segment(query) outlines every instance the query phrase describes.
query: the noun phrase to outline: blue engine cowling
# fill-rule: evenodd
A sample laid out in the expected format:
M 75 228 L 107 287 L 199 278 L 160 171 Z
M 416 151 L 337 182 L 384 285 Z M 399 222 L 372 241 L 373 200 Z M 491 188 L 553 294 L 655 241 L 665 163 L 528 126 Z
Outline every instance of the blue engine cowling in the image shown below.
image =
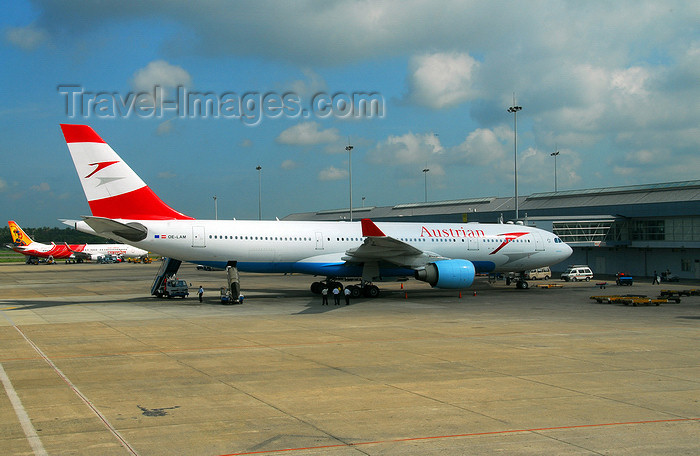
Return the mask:
M 475 268 L 472 262 L 465 260 L 456 259 L 454 260 L 446 260 L 429 263 L 423 268 L 415 270 L 415 278 L 428 283 L 434 287 L 452 289 L 467 288 L 471 286 L 475 277 Z

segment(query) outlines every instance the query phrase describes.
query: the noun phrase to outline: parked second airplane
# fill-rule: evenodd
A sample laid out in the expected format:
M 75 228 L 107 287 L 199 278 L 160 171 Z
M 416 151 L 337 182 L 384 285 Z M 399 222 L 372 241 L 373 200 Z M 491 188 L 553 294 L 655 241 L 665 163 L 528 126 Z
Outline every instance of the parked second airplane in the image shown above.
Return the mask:
M 46 244 L 33 241 L 21 228 L 15 221 L 8 221 L 13 243 L 6 246 L 21 254 L 27 255 L 27 262 L 38 262 L 38 258 L 74 260 L 80 262 L 87 260 L 96 260 L 101 256 L 108 254 L 125 258 L 139 258 L 147 255 L 148 251 L 126 244 L 56 244 L 52 242 L 51 244 Z
M 376 224 L 368 219 L 356 222 L 198 220 L 180 213 L 164 203 L 93 129 L 84 125 L 61 125 L 69 149 L 92 213 L 73 225 L 81 231 L 98 233 L 165 256 L 212 267 L 236 267 L 241 271 L 272 273 L 302 273 L 326 277 L 330 281 L 338 279 L 361 279 L 352 291 L 374 297 L 380 291 L 372 282 L 410 277 L 427 282 L 435 287 L 459 289 L 470 287 L 477 272 L 520 272 L 561 262 L 570 256 L 572 249 L 552 233 L 524 225 L 467 223 L 461 224 L 385 222 Z M 519 288 L 528 288 L 522 274 L 517 281 Z M 311 291 L 319 291 L 322 283 L 314 282 Z

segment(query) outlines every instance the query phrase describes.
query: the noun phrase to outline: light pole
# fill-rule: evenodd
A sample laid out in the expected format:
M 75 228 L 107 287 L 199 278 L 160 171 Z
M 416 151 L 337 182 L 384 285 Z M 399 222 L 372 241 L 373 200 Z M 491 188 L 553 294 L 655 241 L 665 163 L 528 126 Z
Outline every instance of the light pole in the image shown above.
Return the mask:
M 554 157 L 554 191 L 556 194 L 557 190 L 557 157 L 560 153 L 558 150 L 554 152 L 550 154 L 550 155 Z
M 353 219 L 352 198 L 352 174 L 351 153 L 353 146 L 349 144 L 345 147 L 346 152 L 347 151 L 348 151 L 349 157 L 349 190 L 350 216 L 350 220 L 352 223 Z
M 215 214 L 215 220 L 218 220 L 218 210 L 217 201 L 217 197 L 215 194 L 213 197 L 214 202 Z
M 259 177 L 259 220 L 263 219 L 262 218 L 261 205 L 261 172 L 262 168 L 259 164 L 255 169 L 258 171 Z
M 428 169 L 426 164 L 426 168 L 425 168 L 421 171 L 424 173 L 425 187 L 425 201 L 427 204 L 428 199 L 427 192 L 427 174 L 429 171 L 429 167 Z
M 508 112 L 514 114 L 514 173 L 515 195 L 515 221 L 517 221 L 519 217 L 518 187 L 517 160 L 517 112 L 523 109 L 515 104 L 515 94 L 513 97 L 513 106 L 508 108 Z

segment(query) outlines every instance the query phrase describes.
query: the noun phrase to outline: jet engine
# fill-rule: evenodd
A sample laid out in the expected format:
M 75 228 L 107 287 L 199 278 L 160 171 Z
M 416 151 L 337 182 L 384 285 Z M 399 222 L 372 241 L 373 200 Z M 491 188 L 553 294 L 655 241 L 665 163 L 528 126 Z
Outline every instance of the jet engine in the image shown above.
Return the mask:
M 434 287 L 452 289 L 467 288 L 471 286 L 475 277 L 475 267 L 471 261 L 459 259 L 445 260 L 427 264 L 423 267 L 415 270 L 415 278 L 428 283 Z

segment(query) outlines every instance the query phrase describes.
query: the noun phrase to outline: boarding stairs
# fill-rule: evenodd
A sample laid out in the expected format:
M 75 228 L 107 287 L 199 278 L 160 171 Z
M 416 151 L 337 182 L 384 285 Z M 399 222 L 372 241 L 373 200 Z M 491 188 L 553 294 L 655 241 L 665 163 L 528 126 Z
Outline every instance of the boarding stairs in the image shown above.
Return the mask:
M 166 280 L 170 277 L 176 274 L 182 262 L 183 261 L 167 257 L 163 259 L 163 262 L 154 280 L 151 290 L 151 294 L 157 296 L 158 291 Z

